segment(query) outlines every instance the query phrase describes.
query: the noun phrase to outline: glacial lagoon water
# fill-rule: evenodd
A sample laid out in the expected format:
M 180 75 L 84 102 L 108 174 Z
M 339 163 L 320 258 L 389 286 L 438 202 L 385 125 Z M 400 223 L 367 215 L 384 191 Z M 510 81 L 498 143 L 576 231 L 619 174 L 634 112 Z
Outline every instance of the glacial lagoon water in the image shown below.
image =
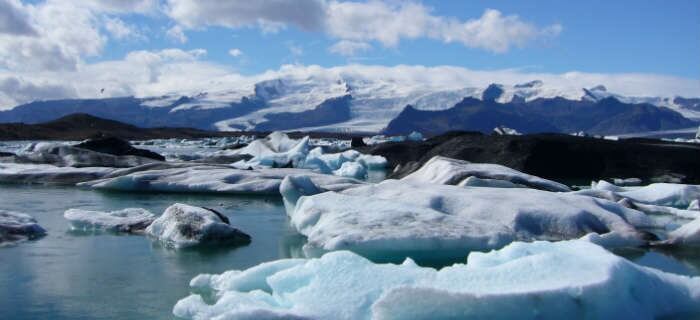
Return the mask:
M 32 214 L 49 233 L 40 239 L 0 248 L 0 319 L 172 319 L 172 308 L 177 301 L 190 293 L 188 283 L 195 276 L 202 273 L 219 273 L 232 269 L 243 269 L 275 259 L 301 256 L 304 239 L 289 227 L 281 200 L 276 197 L 255 197 L 196 194 L 155 194 L 98 192 L 71 187 L 0 185 L 0 208 Z M 78 208 L 107 211 L 131 207 L 142 207 L 160 215 L 167 206 L 176 202 L 215 208 L 228 216 L 232 224 L 250 234 L 253 240 L 250 245 L 234 248 L 226 247 L 203 249 L 174 250 L 165 248 L 145 236 L 104 233 L 97 234 L 71 231 L 62 213 L 68 208 Z M 640 264 L 679 274 L 700 275 L 700 252 L 695 249 L 676 251 L 652 251 L 641 249 L 626 249 L 615 252 Z
M 226 270 L 247 268 L 266 261 L 289 257 L 300 247 L 300 237 L 289 229 L 281 200 L 277 198 L 178 194 L 101 193 L 77 188 L 33 186 L 0 185 L 0 208 L 32 214 L 49 233 L 41 239 L 0 248 L 0 319 L 173 319 L 171 311 L 174 304 L 189 293 L 188 282 L 196 275 L 202 273 L 220 273 Z M 147 237 L 138 235 L 92 234 L 72 232 L 68 223 L 63 217 L 63 212 L 71 207 L 98 210 L 112 210 L 130 207 L 143 207 L 159 215 L 168 205 L 179 202 L 214 208 L 226 214 L 233 224 L 252 236 L 253 240 L 250 245 L 236 248 L 193 249 L 176 251 L 162 247 Z

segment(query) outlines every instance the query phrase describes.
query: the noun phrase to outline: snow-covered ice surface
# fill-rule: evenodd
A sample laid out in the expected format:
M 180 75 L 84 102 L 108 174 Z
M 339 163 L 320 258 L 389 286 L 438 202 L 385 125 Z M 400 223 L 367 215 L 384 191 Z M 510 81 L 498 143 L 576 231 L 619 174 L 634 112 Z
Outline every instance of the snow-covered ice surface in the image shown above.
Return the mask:
M 174 315 L 187 319 L 464 319 L 561 319 L 563 315 L 585 319 L 652 319 L 700 313 L 700 278 L 675 275 L 640 266 L 617 256 L 596 245 L 583 241 L 555 242 L 513 243 L 497 251 L 470 254 L 466 264 L 457 264 L 438 270 L 419 266 L 409 259 L 401 264 L 375 264 L 364 258 L 347 251 L 329 253 L 320 258 L 305 260 L 280 260 L 261 264 L 243 271 L 229 271 L 219 275 L 199 275 L 190 282 L 196 291 L 213 292 L 213 301 L 208 303 L 202 296 L 193 294 L 177 302 L 173 309 Z
M 602 180 L 591 184 L 591 189 L 607 191 L 613 192 L 622 197 L 627 198 L 639 203 L 677 207 L 686 207 L 690 205 L 692 201 L 700 199 L 700 185 L 693 185 L 669 183 L 654 183 L 646 186 L 638 187 L 623 187 L 614 185 L 606 181 Z
M 203 245 L 219 245 L 223 244 L 242 245 L 247 244 L 251 241 L 250 236 L 235 228 L 225 221 L 217 214 L 210 210 L 204 208 L 191 206 L 184 204 L 176 203 L 167 208 L 164 213 L 146 228 L 146 233 L 162 242 L 165 246 L 176 248 L 182 248 Z
M 45 234 L 46 232 L 37 222 L 33 217 L 27 214 L 4 210 L 0 210 L 0 246 L 14 243 L 25 240 L 38 238 Z
M 681 245 L 700 246 L 700 216 L 694 220 L 688 223 L 683 225 L 677 229 L 669 233 L 667 240 L 663 241 L 664 244 Z
M 39 184 L 49 184 L 72 185 L 81 182 L 99 179 L 115 171 L 115 168 L 97 167 L 83 167 L 79 168 L 69 167 L 62 167 L 46 164 L 28 164 L 0 163 L 0 183 L 16 183 Z
M 502 180 L 534 188 L 552 191 L 570 191 L 570 188 L 560 183 L 524 173 L 498 164 L 478 163 L 472 163 L 465 161 L 439 156 L 435 156 L 428 161 L 418 170 L 401 179 L 405 181 L 439 184 L 458 185 L 470 177 L 474 177 L 484 179 L 491 179 Z
M 288 175 L 308 175 L 317 184 L 326 186 L 332 189 L 338 189 L 363 183 L 355 179 L 315 173 L 303 169 L 269 168 L 247 170 L 237 169 L 225 166 L 216 166 L 191 164 L 173 168 L 142 170 L 127 173 L 129 169 L 121 170 L 127 174 L 81 183 L 80 186 L 101 190 L 152 192 L 207 193 L 271 195 L 278 195 L 281 181 Z
M 120 210 L 107 212 L 77 209 L 70 209 L 64 212 L 64 217 L 70 222 L 72 230 L 87 231 L 108 231 L 115 232 L 138 233 L 143 232 L 155 219 L 155 215 L 147 210 L 139 208 L 127 208 Z
M 652 221 L 641 212 L 627 208 L 614 202 L 583 196 L 529 189 L 513 189 L 451 186 L 396 180 L 386 180 L 381 183 L 355 187 L 338 192 L 327 192 L 311 195 L 316 191 L 307 181 L 284 183 L 281 192 L 289 209 L 297 199 L 293 210 L 289 210 L 290 224 L 309 240 L 303 249 L 308 256 L 316 256 L 322 252 L 336 250 L 350 250 L 374 259 L 394 261 L 398 258 L 411 257 L 422 260 L 456 259 L 472 250 L 485 250 L 499 248 L 513 241 L 558 240 L 579 238 L 589 233 L 597 233 L 603 236 L 592 239 L 605 246 L 633 246 L 645 243 L 643 236 L 635 227 L 650 227 Z

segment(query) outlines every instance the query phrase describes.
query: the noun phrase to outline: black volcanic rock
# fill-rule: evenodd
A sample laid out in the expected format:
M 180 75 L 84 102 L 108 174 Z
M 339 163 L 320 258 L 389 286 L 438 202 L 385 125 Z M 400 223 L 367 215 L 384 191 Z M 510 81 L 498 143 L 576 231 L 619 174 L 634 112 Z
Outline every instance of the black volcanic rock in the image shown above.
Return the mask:
M 587 184 L 590 180 L 617 177 L 636 177 L 649 181 L 653 178 L 667 175 L 684 177 L 683 183 L 700 183 L 700 146 L 694 144 L 676 143 L 647 139 L 625 139 L 617 141 L 557 134 L 541 134 L 517 136 L 484 135 L 472 132 L 451 132 L 422 142 L 411 141 L 388 143 L 359 148 L 360 152 L 384 156 L 388 161 L 390 169 L 400 165 L 400 169 L 391 174 L 390 178 L 400 178 L 414 171 L 431 158 L 437 155 L 479 163 L 494 163 L 504 165 L 531 174 L 558 181 L 577 181 Z
M 366 145 L 362 137 L 352 137 L 351 142 L 351 148 L 363 147 L 366 146 Z
M 105 138 L 101 138 L 88 140 L 74 146 L 75 147 L 112 155 L 121 156 L 129 155 L 143 157 L 165 162 L 165 157 L 149 150 L 134 148 L 129 142 L 119 138 L 113 137 L 107 137 Z
M 466 98 L 452 108 L 438 111 L 424 111 L 408 106 L 394 119 L 390 122 L 382 133 L 391 135 L 406 134 L 417 131 L 429 136 L 456 130 L 478 131 L 488 133 L 498 126 L 505 126 L 523 133 L 532 133 L 555 132 L 566 133 L 583 131 L 595 134 L 615 134 L 678 129 L 696 126 L 696 122 L 685 118 L 671 109 L 658 107 L 650 104 L 630 104 L 621 102 L 612 97 L 593 102 L 572 100 L 556 97 L 525 102 L 521 99 L 506 103 L 498 103 L 492 100 L 480 100 L 472 98 Z

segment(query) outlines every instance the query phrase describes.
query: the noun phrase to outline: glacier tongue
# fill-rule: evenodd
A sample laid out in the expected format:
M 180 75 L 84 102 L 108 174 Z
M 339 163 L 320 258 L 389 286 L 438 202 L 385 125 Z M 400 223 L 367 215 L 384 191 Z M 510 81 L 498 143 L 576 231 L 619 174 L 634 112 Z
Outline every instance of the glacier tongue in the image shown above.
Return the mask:
M 457 264 L 438 270 L 418 266 L 408 258 L 403 264 L 375 264 L 355 254 L 344 251 L 329 253 L 318 259 L 300 260 L 280 260 L 259 265 L 243 271 L 231 271 L 218 275 L 200 275 L 190 283 L 199 290 L 215 292 L 213 304 L 208 304 L 200 295 L 191 295 L 177 302 L 173 309 L 174 315 L 188 319 L 468 319 L 561 319 L 563 314 L 590 319 L 650 319 L 700 312 L 700 278 L 675 275 L 640 266 L 612 254 L 599 246 L 583 241 L 513 243 L 502 249 L 485 253 L 470 253 L 466 264 Z

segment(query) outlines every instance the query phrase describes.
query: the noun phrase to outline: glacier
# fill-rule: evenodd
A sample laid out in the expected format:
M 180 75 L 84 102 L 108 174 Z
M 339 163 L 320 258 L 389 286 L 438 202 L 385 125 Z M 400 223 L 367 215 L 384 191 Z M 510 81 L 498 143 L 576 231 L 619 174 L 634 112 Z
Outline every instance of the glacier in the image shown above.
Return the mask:
M 637 265 L 617 256 L 594 244 L 582 240 L 555 242 L 513 243 L 497 251 L 470 253 L 465 264 L 459 263 L 438 270 L 419 266 L 409 258 L 401 264 L 376 264 L 358 255 L 345 251 L 328 253 L 319 258 L 304 260 L 296 259 L 268 262 L 242 271 L 234 270 L 218 275 L 199 275 L 190 282 L 192 288 L 200 292 L 211 292 L 211 298 L 205 299 L 209 294 L 193 294 L 178 301 L 173 308 L 173 315 L 186 319 L 463 319 L 561 319 L 562 315 L 585 319 L 652 319 L 700 313 L 700 278 L 676 275 Z

